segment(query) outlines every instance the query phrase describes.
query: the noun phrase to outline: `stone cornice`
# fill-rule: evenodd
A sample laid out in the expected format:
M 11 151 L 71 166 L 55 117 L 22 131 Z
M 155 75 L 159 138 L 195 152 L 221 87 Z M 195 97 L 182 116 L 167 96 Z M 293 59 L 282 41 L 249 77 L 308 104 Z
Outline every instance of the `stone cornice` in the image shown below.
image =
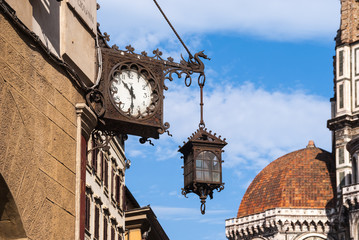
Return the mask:
M 329 221 L 328 216 L 332 214 L 334 210 L 318 209 L 302 209 L 280 208 L 274 208 L 261 213 L 239 218 L 234 218 L 226 220 L 226 234 L 229 239 L 231 239 L 235 236 L 239 236 L 239 239 L 250 236 L 268 235 L 278 232 L 303 232 L 316 229 L 315 231 L 323 233 L 329 231 Z

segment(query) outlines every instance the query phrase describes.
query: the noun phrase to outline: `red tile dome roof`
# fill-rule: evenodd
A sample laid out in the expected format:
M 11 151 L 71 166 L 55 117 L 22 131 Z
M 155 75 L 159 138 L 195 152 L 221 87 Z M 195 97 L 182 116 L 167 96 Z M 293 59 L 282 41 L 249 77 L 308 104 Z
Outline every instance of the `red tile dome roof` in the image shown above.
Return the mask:
M 272 162 L 257 175 L 248 188 L 243 198 L 238 211 L 237 218 L 263 212 L 268 209 L 277 208 L 324 208 L 331 207 L 334 198 L 335 180 L 335 174 L 332 173 L 331 166 L 334 162 L 332 156 L 329 152 L 323 150 L 315 147 L 314 142 L 310 141 L 307 148 L 296 151 L 283 156 Z

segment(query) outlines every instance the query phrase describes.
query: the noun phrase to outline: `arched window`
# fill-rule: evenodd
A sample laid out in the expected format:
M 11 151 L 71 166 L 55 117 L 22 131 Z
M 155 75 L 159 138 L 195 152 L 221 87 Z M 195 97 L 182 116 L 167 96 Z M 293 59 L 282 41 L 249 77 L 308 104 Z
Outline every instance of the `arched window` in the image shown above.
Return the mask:
M 216 183 L 221 181 L 220 176 L 220 165 L 219 160 L 215 154 L 213 152 L 209 151 L 203 151 L 197 156 L 196 163 L 196 180 L 199 181 L 205 181 L 214 182 Z
M 353 184 L 358 183 L 358 173 L 357 175 L 358 167 L 357 158 L 356 153 L 352 158 L 352 180 L 353 180 L 352 182 Z
M 12 195 L 4 179 L 0 173 L 0 232 L 0 239 L 8 240 L 13 239 L 11 240 L 18 239 L 22 239 L 26 238 L 26 234 L 16 205 Z

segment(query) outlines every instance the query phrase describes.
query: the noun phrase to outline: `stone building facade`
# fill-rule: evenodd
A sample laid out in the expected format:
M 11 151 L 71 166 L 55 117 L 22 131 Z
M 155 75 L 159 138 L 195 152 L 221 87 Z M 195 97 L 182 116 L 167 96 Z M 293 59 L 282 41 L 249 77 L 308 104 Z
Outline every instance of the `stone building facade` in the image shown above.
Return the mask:
M 226 220 L 226 234 L 228 239 L 280 239 L 293 240 L 316 239 L 359 240 L 359 172 L 358 165 L 359 143 L 359 25 L 359 0 L 341 0 L 341 23 L 336 38 L 336 55 L 334 59 L 334 96 L 331 100 L 332 115 L 327 125 L 332 132 L 332 154 L 319 149 L 310 143 L 307 148 L 286 155 L 274 161 L 258 174 L 247 190 L 243 198 L 236 218 Z M 312 166 L 314 164 L 323 165 L 318 168 Z M 292 164 L 291 168 L 287 168 L 288 163 Z M 317 155 L 310 154 L 315 150 Z
M 114 136 L 102 146 L 104 140 L 96 127 L 98 123 L 97 115 L 86 103 L 85 92 L 99 84 L 101 76 L 101 50 L 98 41 L 97 19 L 96 15 L 98 7 L 96 0 L 52 0 L 48 1 L 26 0 L 0 0 L 0 233 L 0 239 L 102 239 L 121 240 L 126 238 L 126 199 L 125 172 L 129 165 L 124 152 L 124 136 L 118 135 Z M 155 218 L 150 218 L 149 222 L 157 226 L 152 232 L 161 231 L 160 238 L 149 237 L 145 239 L 169 239 Z M 149 229 L 139 229 L 145 233 Z

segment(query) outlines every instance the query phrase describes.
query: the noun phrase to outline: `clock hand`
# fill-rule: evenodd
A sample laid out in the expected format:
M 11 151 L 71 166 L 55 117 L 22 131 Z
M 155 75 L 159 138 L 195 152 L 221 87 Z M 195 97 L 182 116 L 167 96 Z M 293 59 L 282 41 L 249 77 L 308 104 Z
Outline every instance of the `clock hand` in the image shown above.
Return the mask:
M 128 85 L 128 84 L 124 82 L 123 83 L 124 85 L 127 90 L 129 91 L 131 98 L 135 98 L 134 99 L 136 98 L 133 91 L 133 87 L 132 84 L 130 89 Z
M 127 90 L 130 92 L 131 92 L 129 86 L 128 88 L 128 84 L 126 84 L 126 83 L 122 81 L 122 82 Z
M 133 99 L 135 98 L 131 97 L 131 106 L 130 104 L 131 113 L 133 113 L 134 106 L 133 101 Z
M 136 96 L 134 94 L 133 90 L 134 90 L 132 85 L 131 84 L 130 94 L 133 99 L 136 99 Z

